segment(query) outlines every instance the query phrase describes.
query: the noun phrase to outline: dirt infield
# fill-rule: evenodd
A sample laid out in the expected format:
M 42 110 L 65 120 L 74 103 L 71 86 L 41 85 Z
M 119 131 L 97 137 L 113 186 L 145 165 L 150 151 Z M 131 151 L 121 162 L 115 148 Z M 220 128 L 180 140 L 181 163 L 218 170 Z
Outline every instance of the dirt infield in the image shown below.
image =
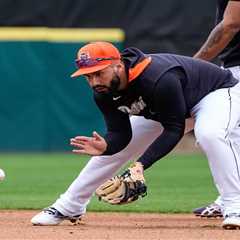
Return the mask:
M 111 240 L 122 239 L 126 240 L 131 239 L 152 239 L 156 240 L 159 239 L 163 240 L 168 239 L 182 239 L 186 240 L 201 239 L 201 240 L 208 239 L 232 239 L 230 240 L 240 239 L 240 232 L 237 230 L 222 230 L 220 226 L 221 222 L 221 219 L 203 219 L 197 218 L 190 214 L 149 214 L 105 213 L 89 213 L 85 216 L 82 224 L 74 226 L 69 222 L 64 221 L 61 225 L 52 227 L 48 226 L 31 226 L 30 221 L 31 217 L 38 211 L 4 211 L 0 211 L 0 239 L 3 240 L 22 239 L 26 240 L 30 239 L 47 240 L 87 239 L 98 239 Z

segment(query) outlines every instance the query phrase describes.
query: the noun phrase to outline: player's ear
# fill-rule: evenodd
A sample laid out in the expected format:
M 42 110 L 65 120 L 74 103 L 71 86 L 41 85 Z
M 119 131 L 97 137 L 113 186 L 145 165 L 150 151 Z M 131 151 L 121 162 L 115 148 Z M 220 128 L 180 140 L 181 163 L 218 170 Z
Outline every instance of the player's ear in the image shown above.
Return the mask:
M 124 66 L 123 62 L 119 62 L 121 63 L 116 64 L 114 67 L 115 72 L 119 73 L 120 71 L 124 70 Z
M 115 73 L 119 73 L 120 66 L 118 65 L 120 64 L 115 64 L 113 67 L 113 69 Z

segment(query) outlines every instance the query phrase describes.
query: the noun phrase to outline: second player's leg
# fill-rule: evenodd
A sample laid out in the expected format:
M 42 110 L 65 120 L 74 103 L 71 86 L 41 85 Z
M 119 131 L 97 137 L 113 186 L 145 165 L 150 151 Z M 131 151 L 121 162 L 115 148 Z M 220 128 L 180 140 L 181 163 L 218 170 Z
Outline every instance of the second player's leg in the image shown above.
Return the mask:
M 219 195 L 216 200 L 212 203 L 203 207 L 200 207 L 193 210 L 193 212 L 196 216 L 207 217 L 221 217 L 222 215 L 223 202 L 220 195 Z M 232 136 L 233 144 L 234 144 L 236 149 L 238 149 L 239 155 L 240 157 L 240 126 L 238 125 L 236 129 L 237 130 L 233 132 Z M 240 66 L 236 66 L 228 68 L 232 73 L 234 77 L 240 81 Z M 217 189 L 219 188 L 217 185 Z
M 224 202 L 225 215 L 235 212 L 240 213 L 240 183 L 239 174 L 240 160 L 236 149 L 233 143 L 234 141 L 231 133 L 236 133 L 236 129 L 239 123 L 240 117 L 240 111 L 239 86 L 237 86 L 228 91 L 228 89 L 222 89 L 212 93 L 206 97 L 195 107 L 194 112 L 196 118 L 195 131 L 196 137 L 207 156 L 209 163 L 215 182 L 218 184 L 220 192 Z

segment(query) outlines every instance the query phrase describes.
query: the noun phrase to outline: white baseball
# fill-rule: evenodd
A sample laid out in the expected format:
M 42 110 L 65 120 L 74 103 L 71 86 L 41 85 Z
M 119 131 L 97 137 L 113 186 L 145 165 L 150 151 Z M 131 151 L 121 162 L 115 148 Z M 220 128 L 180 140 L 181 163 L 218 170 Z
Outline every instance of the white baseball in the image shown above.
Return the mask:
M 5 174 L 4 170 L 0 169 L 0 181 L 3 181 L 5 178 Z

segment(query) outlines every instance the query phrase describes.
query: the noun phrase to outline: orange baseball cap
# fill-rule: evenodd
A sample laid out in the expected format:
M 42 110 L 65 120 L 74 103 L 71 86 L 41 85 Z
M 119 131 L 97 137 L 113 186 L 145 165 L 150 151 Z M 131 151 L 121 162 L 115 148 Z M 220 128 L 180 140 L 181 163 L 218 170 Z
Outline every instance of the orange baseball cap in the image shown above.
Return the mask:
M 78 70 L 71 75 L 71 77 L 76 77 L 81 75 L 95 72 L 103 69 L 107 67 L 116 61 L 120 61 L 121 57 L 120 53 L 117 48 L 110 43 L 108 42 L 94 42 L 87 44 L 81 48 L 79 50 L 77 54 L 77 58 L 75 61 Z

